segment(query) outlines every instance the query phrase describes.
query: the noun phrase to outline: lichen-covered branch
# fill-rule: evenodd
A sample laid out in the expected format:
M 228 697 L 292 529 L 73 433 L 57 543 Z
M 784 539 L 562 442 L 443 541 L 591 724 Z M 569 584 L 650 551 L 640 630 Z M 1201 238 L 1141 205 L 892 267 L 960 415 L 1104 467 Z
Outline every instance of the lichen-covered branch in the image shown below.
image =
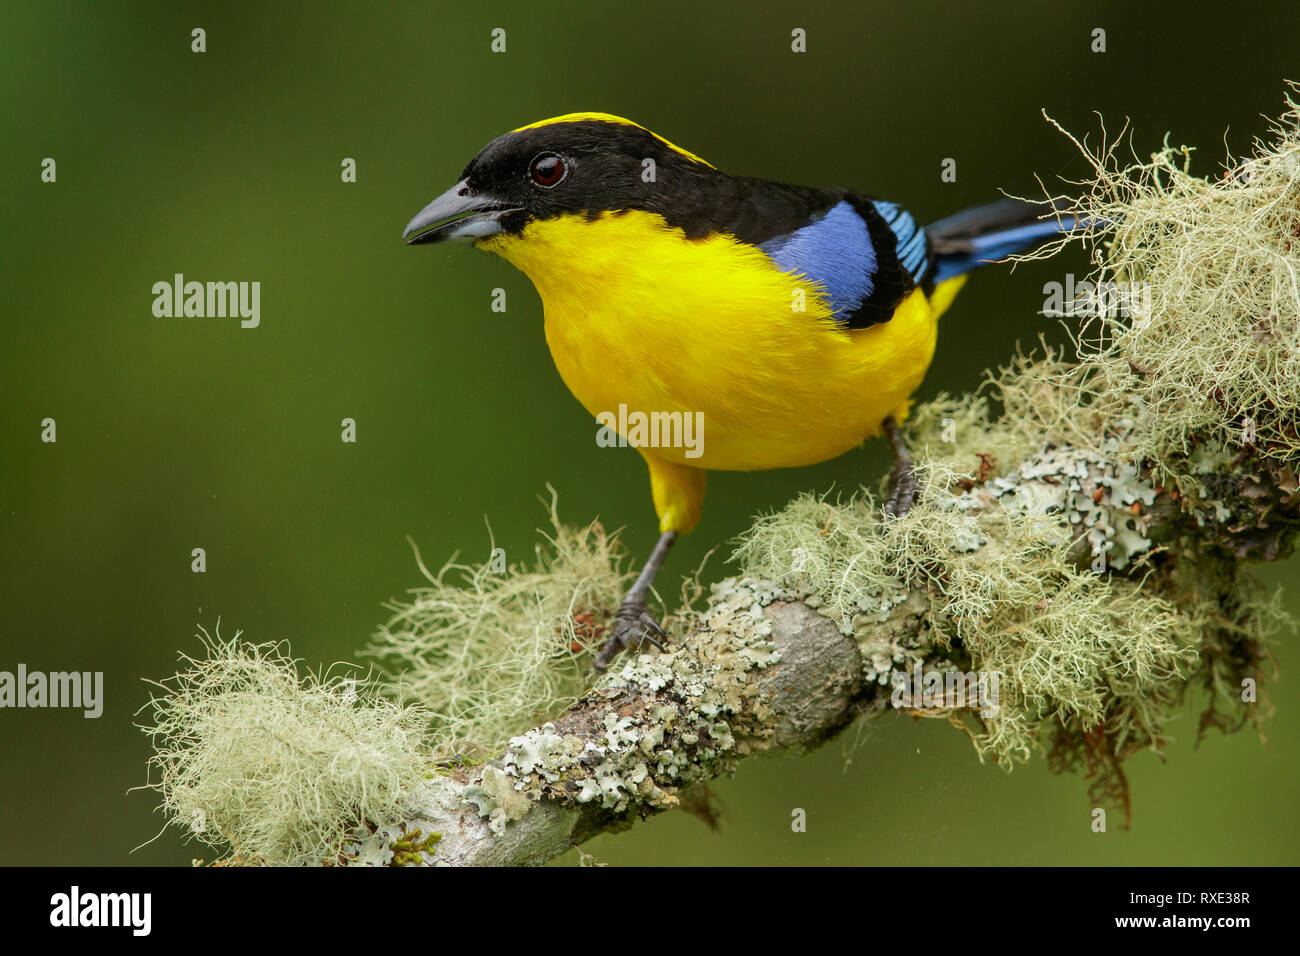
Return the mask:
M 642 816 L 677 806 L 681 790 L 730 771 L 744 757 L 775 750 L 816 746 L 864 710 L 880 706 L 878 686 L 867 683 L 858 644 L 791 594 L 733 580 L 689 639 L 667 654 L 642 655 L 585 695 L 562 716 L 512 740 L 500 759 L 433 778 L 417 791 L 413 808 L 419 825 L 442 833 L 434 861 L 460 865 L 541 863 L 601 832 L 624 828 Z M 913 629 L 917 608 L 906 604 L 893 608 L 878 632 L 902 637 Z
M 943 588 L 881 589 L 855 601 L 855 612 L 846 624 L 826 612 L 826 597 L 809 587 L 791 588 L 749 578 L 722 581 L 695 629 L 666 654 L 649 652 L 623 664 L 555 720 L 513 738 L 501 755 L 479 766 L 447 770 L 422 785 L 413 796 L 412 825 L 442 834 L 433 860 L 447 864 L 540 864 L 598 833 L 624 828 L 642 816 L 673 807 L 683 789 L 731 771 L 738 761 L 755 754 L 815 748 L 861 715 L 892 711 L 896 687 L 913 687 L 917 668 L 936 675 L 946 694 L 971 663 L 971 651 L 943 635 L 961 609 L 935 607 Z M 1093 573 L 1091 539 L 1115 541 L 1117 564 L 1151 575 L 1165 575 L 1148 561 L 1169 541 L 1268 558 L 1279 556 L 1300 523 L 1294 486 L 1258 463 L 1223 454 L 1205 459 L 1207 482 L 1222 491 L 1207 505 L 1181 507 L 1178 492 L 1152 484 L 1149 477 L 1076 449 L 1052 448 L 1026 461 L 1008 477 L 949 494 L 945 509 L 972 517 L 970 549 L 1002 552 L 986 559 L 1000 562 L 1019 545 L 983 536 L 979 530 L 1032 512 L 1081 518 L 1055 527 L 1071 528 L 1083 575 L 1105 587 L 1106 579 Z M 1132 629 L 1145 628 L 1151 659 L 1143 694 L 1198 665 L 1192 642 L 1179 641 L 1172 608 L 1153 603 L 1154 617 L 1118 631 L 1128 644 L 1113 653 L 1135 665 Z M 1024 708 L 1023 701 L 941 701 L 939 710 L 967 720 L 977 738 L 996 724 L 998 708 Z M 1106 592 L 1110 612 L 1128 615 L 1136 609 Z M 1100 662 L 1087 661 L 1079 667 L 1101 685 Z M 1057 598 L 1072 615 L 1080 610 L 1062 585 Z M 1044 684 L 1035 694 L 1078 692 Z M 1092 692 L 1105 696 L 1113 688 L 1098 686 Z

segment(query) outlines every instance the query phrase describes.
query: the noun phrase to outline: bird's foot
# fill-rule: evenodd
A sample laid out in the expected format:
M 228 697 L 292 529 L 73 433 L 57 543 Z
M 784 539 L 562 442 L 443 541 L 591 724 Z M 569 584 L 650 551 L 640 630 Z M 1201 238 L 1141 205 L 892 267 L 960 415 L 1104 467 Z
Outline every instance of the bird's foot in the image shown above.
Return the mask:
M 602 674 L 618 654 L 625 649 L 637 649 L 644 643 L 652 644 L 661 651 L 666 651 L 659 639 L 666 637 L 665 632 L 655 618 L 647 611 L 644 598 L 629 596 L 623 602 L 616 614 L 610 635 L 601 646 L 593 661 L 593 670 Z
M 885 513 L 891 516 L 900 517 L 907 514 L 915 502 L 919 491 L 919 483 L 911 464 L 910 460 L 896 459 L 890 478 L 889 493 L 884 506 Z
M 883 420 L 882 427 L 891 444 L 894 454 L 894 464 L 891 472 L 888 495 L 884 508 L 886 515 L 900 517 L 908 513 L 915 502 L 919 491 L 919 483 L 914 471 L 912 460 L 896 418 L 890 415 Z

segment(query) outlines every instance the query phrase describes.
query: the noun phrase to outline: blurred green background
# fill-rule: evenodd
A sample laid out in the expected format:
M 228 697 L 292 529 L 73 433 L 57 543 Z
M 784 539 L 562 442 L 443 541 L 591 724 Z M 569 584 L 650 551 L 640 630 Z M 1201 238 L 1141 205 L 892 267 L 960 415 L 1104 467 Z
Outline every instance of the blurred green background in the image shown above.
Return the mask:
M 170 834 L 130 855 L 162 825 L 145 783 L 149 743 L 133 725 L 152 679 L 173 673 L 178 651 L 197 652 L 196 623 L 259 641 L 286 639 L 312 665 L 352 659 L 385 614 L 380 604 L 419 582 L 406 534 L 433 564 L 452 552 L 487 559 L 486 514 L 510 561 L 527 558 L 546 515 L 537 497 L 551 481 L 569 522 L 601 516 L 641 557 L 657 532 L 639 456 L 596 447 L 594 425 L 558 379 L 543 341 L 540 305 L 528 281 L 502 261 L 465 247 L 403 247 L 401 228 L 490 137 L 528 122 L 575 109 L 625 114 L 728 170 L 811 184 L 854 186 L 904 203 L 924 222 L 974 203 L 1087 173 L 1074 148 L 1041 119 L 1041 107 L 1079 134 L 1132 119 L 1143 154 L 1164 136 L 1200 147 L 1195 168 L 1214 172 L 1228 147 L 1242 152 L 1280 110 L 1284 78 L 1300 79 L 1300 6 L 1279 2 L 1238 15 L 1218 4 L 861 2 L 833 3 L 578 4 L 7 4 L 0 16 L 3 329 L 0 375 L 0 668 L 104 670 L 107 707 L 98 721 L 72 711 L 0 710 L 0 863 L 176 864 L 213 853 Z M 1288 671 L 1296 642 L 1283 637 L 1268 748 L 1248 732 L 1194 746 L 1197 706 L 1189 706 L 1165 763 L 1147 753 L 1130 762 L 1135 812 L 1132 831 L 1091 834 L 1084 780 L 1050 775 L 1041 761 L 1009 775 L 979 763 L 966 739 L 938 721 L 884 720 L 804 758 L 751 762 L 716 787 L 731 815 L 723 834 L 676 813 L 588 846 L 607 863 L 1120 863 L 1298 863 L 1300 696 Z M 975 387 L 984 369 L 1054 325 L 1040 316 L 1043 283 L 1087 268 L 1082 255 L 977 276 L 946 319 L 922 397 Z M 802 490 L 878 481 L 890 460 L 883 442 L 813 469 L 712 476 L 704 523 L 674 554 L 664 589 L 749 522 Z M 232 319 L 155 319 L 151 286 L 179 272 L 193 279 L 261 281 L 261 327 L 245 331 Z M 1261 572 L 1273 583 L 1296 577 L 1296 559 Z M 357 419 L 358 443 L 339 441 L 341 418 Z M 57 419 L 58 444 L 38 440 L 43 418 Z M 492 28 L 507 29 L 507 53 L 489 52 Z M 342 158 L 357 159 L 358 182 L 340 183 Z M 57 159 L 57 184 L 40 182 L 42 158 Z M 790 832 L 792 808 L 808 811 L 808 833 Z M 509 312 L 490 311 L 492 288 L 507 289 Z M 190 572 L 193 547 L 207 548 L 207 573 Z M 792 28 L 807 30 L 808 53 L 790 52 Z M 1093 27 L 1107 30 L 1107 53 L 1089 52 Z M 207 53 L 190 52 L 192 28 L 207 30 Z M 940 182 L 942 158 L 957 159 L 957 182 Z

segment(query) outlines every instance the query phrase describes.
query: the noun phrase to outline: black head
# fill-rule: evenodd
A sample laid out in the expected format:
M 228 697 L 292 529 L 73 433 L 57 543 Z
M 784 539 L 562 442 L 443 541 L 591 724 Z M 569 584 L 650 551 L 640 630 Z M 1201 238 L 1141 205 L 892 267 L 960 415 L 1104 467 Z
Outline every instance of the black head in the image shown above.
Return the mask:
M 507 133 L 488 144 L 466 165 L 458 183 L 427 206 L 408 225 L 402 237 L 410 244 L 461 239 L 479 239 L 498 234 L 520 235 L 529 222 L 570 214 L 595 217 L 603 212 L 637 209 L 671 215 L 721 175 L 710 164 L 629 121 L 605 114 L 567 115 Z

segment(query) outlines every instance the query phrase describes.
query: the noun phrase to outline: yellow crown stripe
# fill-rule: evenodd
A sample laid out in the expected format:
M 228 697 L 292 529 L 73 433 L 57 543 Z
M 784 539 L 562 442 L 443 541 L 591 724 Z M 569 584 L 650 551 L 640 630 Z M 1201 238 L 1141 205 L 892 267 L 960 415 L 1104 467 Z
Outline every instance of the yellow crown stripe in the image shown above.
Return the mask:
M 714 168 L 712 164 L 695 154 L 676 145 L 644 127 L 630 120 L 610 114 L 597 112 L 576 112 L 544 120 L 521 127 L 512 132 L 518 132 L 562 123 L 594 121 L 634 126 L 649 133 L 674 151 L 695 162 Z

